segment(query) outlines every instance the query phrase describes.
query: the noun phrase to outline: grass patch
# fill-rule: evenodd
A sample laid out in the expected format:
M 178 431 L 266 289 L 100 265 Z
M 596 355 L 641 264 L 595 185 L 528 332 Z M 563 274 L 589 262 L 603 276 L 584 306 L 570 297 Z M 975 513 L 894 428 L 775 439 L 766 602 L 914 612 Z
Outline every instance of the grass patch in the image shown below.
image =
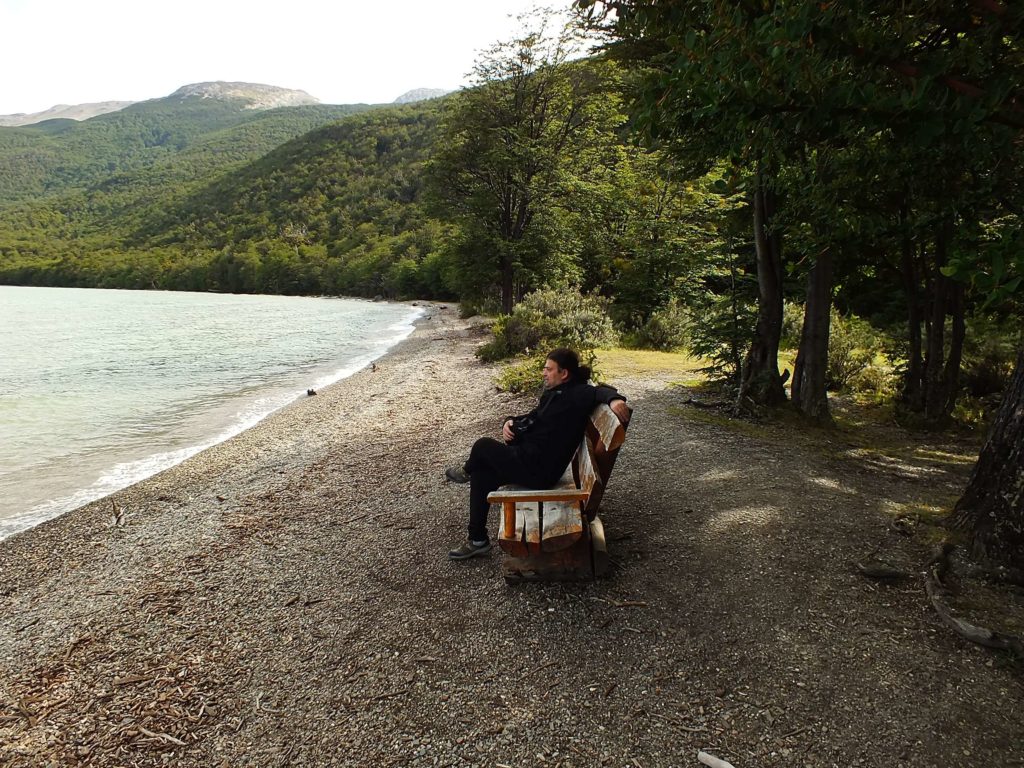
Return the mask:
M 957 500 L 956 496 L 949 496 L 944 499 L 935 499 L 928 503 L 922 502 L 889 502 L 886 506 L 886 512 L 895 518 L 908 517 L 915 519 L 921 523 L 933 526 L 939 526 L 945 518 L 952 510 Z
M 943 495 L 929 502 L 918 501 L 912 502 L 887 502 L 882 508 L 895 521 L 900 519 L 912 521 L 914 525 L 913 536 L 928 546 L 935 546 L 947 541 L 963 545 L 966 543 L 963 534 L 944 527 L 943 523 L 952 510 L 957 500 L 955 496 Z
M 967 466 L 973 466 L 976 462 L 978 457 L 976 452 L 966 453 L 954 453 L 944 450 L 919 447 L 915 449 L 915 455 L 938 464 L 957 464 Z
M 676 387 L 690 389 L 699 389 L 708 384 L 707 379 L 703 377 L 697 377 L 693 378 L 688 378 L 673 382 L 671 386 Z
M 639 377 L 654 375 L 673 374 L 701 383 L 705 380 L 701 377 L 695 377 L 699 370 L 705 366 L 706 362 L 683 353 L 677 353 L 646 350 L 636 350 L 617 347 L 597 350 L 597 366 L 602 376 L 610 380 L 618 378 Z

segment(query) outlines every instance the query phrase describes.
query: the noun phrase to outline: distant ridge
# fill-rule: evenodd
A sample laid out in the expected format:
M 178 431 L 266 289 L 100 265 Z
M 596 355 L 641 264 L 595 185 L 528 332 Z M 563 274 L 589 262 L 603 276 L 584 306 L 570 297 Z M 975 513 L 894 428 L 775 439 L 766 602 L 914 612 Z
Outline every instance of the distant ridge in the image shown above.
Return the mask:
M 237 82 L 212 81 L 186 85 L 178 89 L 167 98 L 183 100 L 196 97 L 206 99 L 229 100 L 240 100 L 248 102 L 247 109 L 267 109 L 320 104 L 319 100 L 304 91 L 287 89 L 269 85 Z
M 44 111 L 33 113 L 19 113 L 8 115 L 0 115 L 0 126 L 11 127 L 29 125 L 52 119 L 69 119 L 81 121 L 100 115 L 118 111 L 136 102 L 130 101 L 106 101 L 102 102 L 73 105 L 58 104 Z
M 418 88 L 406 92 L 394 100 L 393 104 L 403 104 L 432 99 L 441 97 L 453 91 L 442 89 Z
M 210 81 L 184 85 L 165 98 L 169 100 L 177 99 L 181 101 L 191 98 L 198 98 L 228 101 L 238 100 L 247 102 L 245 109 L 262 110 L 282 107 L 316 105 L 321 103 L 317 98 L 302 90 L 288 89 L 269 85 L 243 82 Z M 0 115 L 0 127 L 15 127 L 36 124 L 47 120 L 64 119 L 83 121 L 105 114 L 112 113 L 142 102 L 126 101 L 105 101 L 73 105 L 59 104 L 39 112 Z M 407 91 L 394 100 L 393 104 L 404 104 L 438 98 L 451 93 L 451 89 L 418 88 Z

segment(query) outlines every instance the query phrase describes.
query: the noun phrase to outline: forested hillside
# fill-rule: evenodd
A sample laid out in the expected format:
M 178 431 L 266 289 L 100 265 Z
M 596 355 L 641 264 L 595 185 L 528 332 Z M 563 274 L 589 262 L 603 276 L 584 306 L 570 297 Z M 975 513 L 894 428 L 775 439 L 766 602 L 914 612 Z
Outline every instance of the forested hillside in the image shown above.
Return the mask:
M 326 106 L 310 104 L 258 110 L 245 98 L 209 98 L 180 92 L 170 97 L 144 102 L 82 122 L 55 120 L 18 128 L 0 128 L 0 281 L 72 285 L 133 285 L 144 288 L 159 284 L 151 279 L 141 282 L 131 277 L 131 265 L 159 261 L 167 266 L 177 261 L 181 254 L 139 251 L 137 239 L 130 247 L 131 233 L 143 223 L 216 178 L 323 124 L 369 108 L 365 105 Z
M 163 168 L 165 177 L 182 179 L 215 172 L 228 163 L 252 159 L 285 141 L 339 117 L 364 109 L 365 105 L 307 105 L 258 111 L 243 99 L 215 99 L 196 96 L 181 97 L 172 96 L 134 104 L 122 110 L 79 122 L 72 120 L 50 120 L 28 126 L 0 128 L 0 205 L 78 190 L 124 178 L 145 178 L 147 170 Z
M 197 100 L 182 113 L 176 106 L 150 107 L 145 121 L 168 112 L 175 116 L 166 130 L 171 137 L 150 154 L 136 130 L 117 162 L 136 164 L 132 171 L 99 173 L 97 157 L 121 147 L 122 140 L 100 141 L 96 151 L 78 156 L 61 144 L 64 152 L 82 160 L 73 181 L 58 185 L 59 173 L 39 173 L 39 188 L 56 187 L 28 202 L 9 203 L 0 211 L 0 282 L 33 284 L 297 293 L 404 294 L 445 292 L 439 280 L 417 279 L 423 256 L 433 251 L 440 225 L 426 221 L 419 204 L 423 165 L 433 137 L 437 106 L 419 105 L 376 109 L 316 128 L 320 124 L 363 108 L 304 106 L 241 114 L 232 106 Z M 13 129 L 8 144 L 25 143 L 31 129 Z M 117 130 L 106 125 L 91 129 L 92 138 Z M 45 123 L 36 133 L 56 130 Z

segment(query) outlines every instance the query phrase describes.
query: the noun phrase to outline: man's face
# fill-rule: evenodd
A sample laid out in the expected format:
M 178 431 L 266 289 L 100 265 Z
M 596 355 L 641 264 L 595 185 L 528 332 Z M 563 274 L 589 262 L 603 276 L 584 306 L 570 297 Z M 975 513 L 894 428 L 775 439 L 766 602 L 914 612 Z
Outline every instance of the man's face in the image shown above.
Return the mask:
M 542 370 L 543 380 L 545 389 L 552 389 L 566 382 L 569 377 L 569 370 L 560 368 L 552 359 L 547 359 Z

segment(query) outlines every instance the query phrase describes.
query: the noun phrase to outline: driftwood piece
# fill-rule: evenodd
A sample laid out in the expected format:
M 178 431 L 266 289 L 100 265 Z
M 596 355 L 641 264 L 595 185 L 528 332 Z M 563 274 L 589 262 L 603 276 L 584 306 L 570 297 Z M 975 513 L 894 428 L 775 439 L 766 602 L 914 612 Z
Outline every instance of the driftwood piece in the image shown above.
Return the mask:
M 942 545 L 933 558 L 925 574 L 925 590 L 934 609 L 944 623 L 965 640 L 986 647 L 1009 651 L 1024 658 L 1024 642 L 1018 637 L 971 624 L 955 616 L 943 599 L 944 586 L 943 581 L 952 568 L 949 557 L 955 546 L 947 543 Z
M 697 758 L 699 762 L 711 768 L 734 768 L 731 763 L 711 755 L 702 750 L 698 752 Z
M 599 517 L 595 516 L 590 525 L 590 529 L 592 545 L 592 555 L 594 576 L 599 577 L 607 574 L 609 566 L 609 557 L 603 524 Z

